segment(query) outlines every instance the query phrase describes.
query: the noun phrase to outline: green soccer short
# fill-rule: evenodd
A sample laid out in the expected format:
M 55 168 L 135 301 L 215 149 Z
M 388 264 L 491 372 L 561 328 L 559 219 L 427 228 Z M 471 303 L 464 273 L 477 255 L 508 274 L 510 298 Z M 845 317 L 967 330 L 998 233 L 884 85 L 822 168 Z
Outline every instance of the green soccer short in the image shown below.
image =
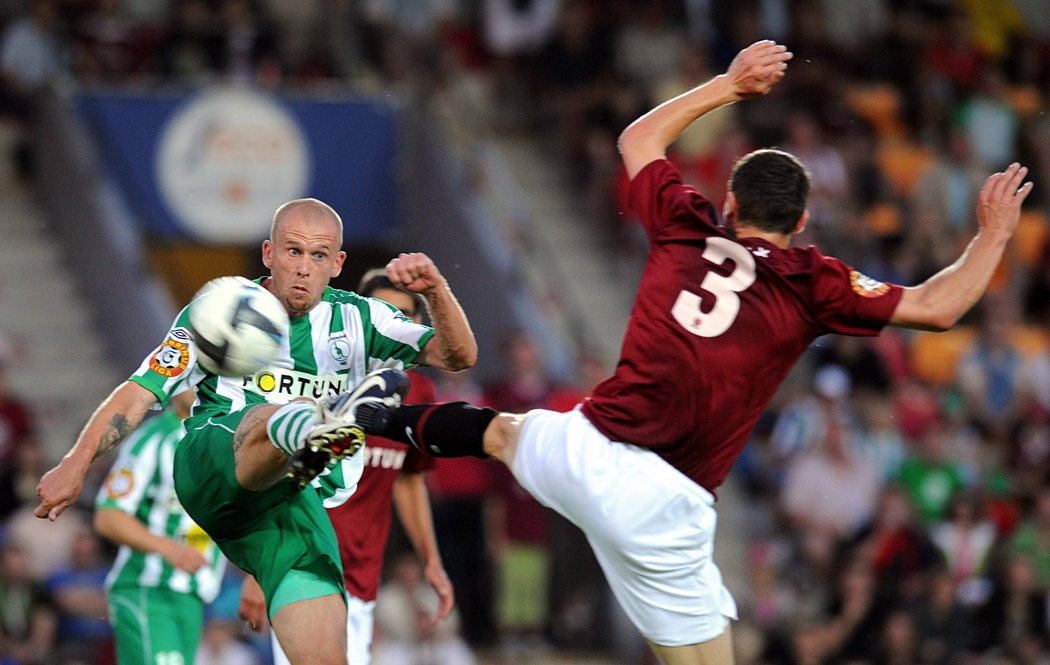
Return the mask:
M 109 590 L 110 619 L 113 626 L 117 660 L 120 665 L 191 665 L 194 661 L 202 630 L 203 614 L 203 602 L 195 595 L 177 592 L 164 588 L 136 587 L 118 587 Z
M 266 490 L 250 491 L 240 486 L 234 475 L 233 433 L 246 412 L 242 410 L 223 416 L 216 416 L 189 431 L 176 450 L 174 472 L 176 494 L 187 512 L 211 537 L 230 561 L 255 577 L 263 589 L 270 617 L 290 602 L 336 593 L 344 594 L 343 574 L 336 536 L 321 500 L 312 486 L 301 490 L 295 482 L 286 478 Z M 292 578 L 313 580 L 306 590 L 290 593 L 286 584 L 274 604 L 275 593 L 283 580 L 294 570 Z

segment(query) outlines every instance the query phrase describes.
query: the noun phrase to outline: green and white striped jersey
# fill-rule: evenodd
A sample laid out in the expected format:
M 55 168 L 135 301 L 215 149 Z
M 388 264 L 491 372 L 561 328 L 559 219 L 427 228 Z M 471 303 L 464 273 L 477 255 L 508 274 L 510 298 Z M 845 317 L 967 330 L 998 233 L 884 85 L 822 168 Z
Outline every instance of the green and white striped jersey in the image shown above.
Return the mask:
M 123 444 L 122 449 L 96 499 L 96 507 L 118 509 L 138 519 L 153 533 L 191 545 L 203 555 L 208 564 L 192 574 L 175 568 L 159 554 L 139 552 L 126 545 L 121 546 L 106 582 L 107 587 L 163 587 L 176 592 L 196 595 L 204 602 L 210 602 L 217 596 L 227 561 L 209 536 L 187 515 L 176 495 L 173 478 L 173 466 L 175 450 L 184 433 L 180 419 L 172 411 L 165 411 L 143 423 Z
M 320 399 L 353 388 L 371 371 L 382 368 L 403 369 L 414 366 L 417 355 L 434 334 L 432 328 L 414 323 L 387 302 L 328 287 L 318 305 L 305 316 L 292 318 L 289 332 L 272 364 L 250 377 L 223 377 L 212 374 L 198 364 L 190 330 L 188 306 L 179 313 L 163 342 L 143 362 L 130 378 L 151 391 L 164 403 L 173 395 L 190 386 L 197 388 L 197 402 L 185 424 L 188 430 L 204 425 L 213 416 L 227 414 L 258 403 L 283 404 L 299 396 Z M 345 501 L 352 493 L 363 469 L 363 456 L 359 454 L 345 460 L 314 482 L 328 507 L 333 507 Z

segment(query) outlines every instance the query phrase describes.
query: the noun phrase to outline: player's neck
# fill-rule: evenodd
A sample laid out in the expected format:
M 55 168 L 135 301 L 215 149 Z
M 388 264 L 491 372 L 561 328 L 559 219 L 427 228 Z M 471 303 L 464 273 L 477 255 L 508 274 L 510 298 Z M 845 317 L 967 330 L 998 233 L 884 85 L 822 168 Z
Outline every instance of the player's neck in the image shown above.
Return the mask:
M 790 243 L 791 237 L 790 235 L 762 230 L 755 227 L 744 224 L 739 224 L 734 227 L 735 234 L 738 239 L 753 238 L 759 238 L 782 249 L 786 249 Z

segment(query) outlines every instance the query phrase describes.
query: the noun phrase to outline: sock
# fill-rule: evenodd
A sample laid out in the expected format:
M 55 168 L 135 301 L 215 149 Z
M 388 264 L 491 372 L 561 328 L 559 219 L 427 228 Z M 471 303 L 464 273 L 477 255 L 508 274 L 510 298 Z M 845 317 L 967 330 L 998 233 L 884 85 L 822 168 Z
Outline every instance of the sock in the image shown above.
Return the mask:
M 499 414 L 491 408 L 477 408 L 462 401 L 439 404 L 407 405 L 391 412 L 388 419 L 377 429 L 367 431 L 397 441 L 411 445 L 418 450 L 435 457 L 454 457 L 473 456 L 481 458 L 488 458 L 483 448 L 484 433 L 489 423 Z
M 313 426 L 316 409 L 316 405 L 307 402 L 297 401 L 283 405 L 271 415 L 267 422 L 267 433 L 271 442 L 276 448 L 289 457 L 293 456 L 304 444 L 307 435 Z

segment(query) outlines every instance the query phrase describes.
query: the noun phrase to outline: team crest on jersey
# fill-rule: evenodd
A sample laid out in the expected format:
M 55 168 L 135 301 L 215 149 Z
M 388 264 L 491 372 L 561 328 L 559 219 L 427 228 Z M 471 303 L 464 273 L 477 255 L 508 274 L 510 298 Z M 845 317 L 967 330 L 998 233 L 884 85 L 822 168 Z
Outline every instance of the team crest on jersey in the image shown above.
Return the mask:
M 330 354 L 335 361 L 341 365 L 345 366 L 349 364 L 350 356 L 350 344 L 344 333 L 339 335 L 330 337 L 328 342 Z
M 156 373 L 169 378 L 178 376 L 185 370 L 189 363 L 190 353 L 188 345 L 175 339 L 169 338 L 163 342 L 150 359 L 149 364 L 151 370 Z
M 131 470 L 126 468 L 122 468 L 110 474 L 106 482 L 106 487 L 107 495 L 110 500 L 115 500 L 123 497 L 130 493 L 134 488 L 134 476 Z
M 865 275 L 856 270 L 850 271 L 850 278 L 852 289 L 859 295 L 870 298 L 882 296 L 889 291 L 890 287 L 888 284 L 879 281 Z

